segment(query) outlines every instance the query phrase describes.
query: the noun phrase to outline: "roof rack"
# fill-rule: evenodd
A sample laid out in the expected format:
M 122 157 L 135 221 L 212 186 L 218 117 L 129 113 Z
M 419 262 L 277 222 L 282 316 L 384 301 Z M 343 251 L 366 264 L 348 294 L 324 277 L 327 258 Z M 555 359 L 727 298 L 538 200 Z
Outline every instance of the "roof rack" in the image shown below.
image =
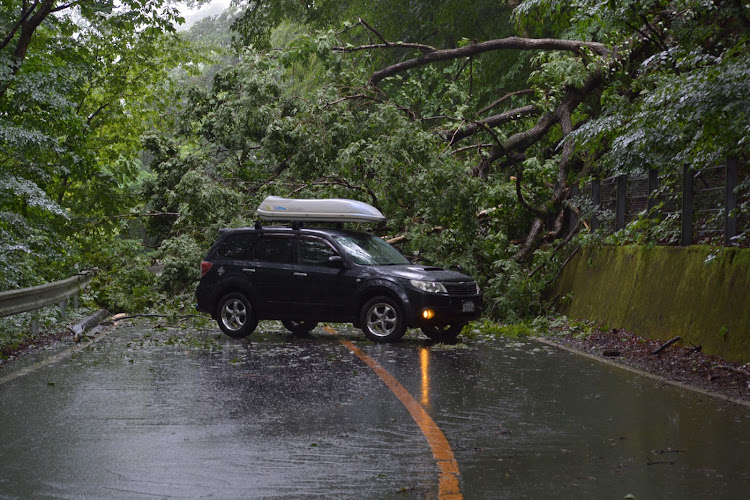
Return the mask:
M 371 205 L 355 200 L 334 198 L 322 199 L 292 199 L 273 196 L 267 196 L 255 211 L 262 220 L 269 221 L 290 222 L 298 224 L 305 222 L 330 222 L 337 223 L 352 222 L 356 223 L 369 222 L 382 222 L 387 220 L 380 211 Z

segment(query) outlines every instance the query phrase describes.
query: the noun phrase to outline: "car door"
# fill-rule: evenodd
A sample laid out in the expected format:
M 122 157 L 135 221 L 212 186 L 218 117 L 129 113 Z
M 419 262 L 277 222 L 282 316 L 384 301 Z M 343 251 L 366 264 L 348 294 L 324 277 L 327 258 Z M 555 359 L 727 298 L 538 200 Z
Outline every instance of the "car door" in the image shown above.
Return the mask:
M 332 265 L 328 258 L 340 255 L 329 242 L 319 237 L 303 235 L 297 238 L 297 263 L 294 268 L 294 276 L 297 293 L 298 312 L 302 314 L 301 319 L 308 319 L 320 321 L 351 321 L 354 307 L 353 303 L 355 279 L 353 272 L 342 265 Z
M 280 318 L 295 300 L 294 265 L 294 236 L 290 234 L 284 234 L 262 233 L 255 246 L 253 261 L 248 263 L 243 272 L 250 274 L 256 290 L 256 294 L 258 298 L 256 315 L 261 318 Z

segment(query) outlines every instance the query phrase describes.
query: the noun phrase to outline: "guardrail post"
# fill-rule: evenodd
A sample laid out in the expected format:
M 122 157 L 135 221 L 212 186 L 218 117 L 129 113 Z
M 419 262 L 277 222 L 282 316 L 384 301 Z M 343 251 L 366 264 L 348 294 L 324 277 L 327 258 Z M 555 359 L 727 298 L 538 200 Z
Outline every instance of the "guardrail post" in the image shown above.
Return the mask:
M 681 246 L 690 246 L 693 242 L 693 211 L 694 205 L 693 172 L 689 165 L 683 166 L 683 182 L 682 205 L 682 212 L 681 219 L 682 225 Z
M 738 174 L 738 161 L 735 157 L 727 160 L 726 167 L 725 211 L 725 244 L 729 246 L 733 244 L 733 238 L 737 236 L 737 220 L 736 216 L 737 202 L 737 195 L 735 191 L 737 186 Z
M 59 304 L 60 313 L 61 317 L 61 320 L 64 321 L 66 320 L 66 310 L 67 300 L 63 299 Z

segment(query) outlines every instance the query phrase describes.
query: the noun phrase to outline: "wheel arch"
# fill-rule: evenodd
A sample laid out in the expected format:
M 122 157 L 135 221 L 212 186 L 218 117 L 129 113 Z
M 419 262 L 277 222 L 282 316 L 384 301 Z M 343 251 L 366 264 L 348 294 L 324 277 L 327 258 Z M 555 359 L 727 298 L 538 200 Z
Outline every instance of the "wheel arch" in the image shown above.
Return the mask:
M 370 283 L 360 294 L 357 301 L 357 312 L 361 311 L 365 304 L 374 297 L 382 296 L 386 296 L 396 301 L 401 308 L 408 326 L 413 325 L 413 312 L 410 306 L 410 302 L 408 297 L 401 287 L 396 284 L 389 281 L 381 280 Z
M 253 308 L 255 308 L 257 301 L 257 294 L 251 284 L 245 280 L 239 279 L 230 279 L 223 283 L 216 289 L 215 298 L 213 306 L 213 315 L 215 320 L 216 310 L 222 297 L 223 297 L 231 293 L 240 293 L 246 296 Z

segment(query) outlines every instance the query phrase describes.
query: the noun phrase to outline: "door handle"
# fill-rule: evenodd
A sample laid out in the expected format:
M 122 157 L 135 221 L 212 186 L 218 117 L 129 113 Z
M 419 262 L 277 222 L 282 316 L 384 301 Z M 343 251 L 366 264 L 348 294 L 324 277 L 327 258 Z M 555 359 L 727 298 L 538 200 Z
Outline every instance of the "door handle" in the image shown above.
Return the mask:
M 245 272 L 253 273 L 257 271 L 253 268 L 243 268 L 242 271 Z
M 299 277 L 307 277 L 307 273 L 299 272 L 294 272 L 294 276 Z

